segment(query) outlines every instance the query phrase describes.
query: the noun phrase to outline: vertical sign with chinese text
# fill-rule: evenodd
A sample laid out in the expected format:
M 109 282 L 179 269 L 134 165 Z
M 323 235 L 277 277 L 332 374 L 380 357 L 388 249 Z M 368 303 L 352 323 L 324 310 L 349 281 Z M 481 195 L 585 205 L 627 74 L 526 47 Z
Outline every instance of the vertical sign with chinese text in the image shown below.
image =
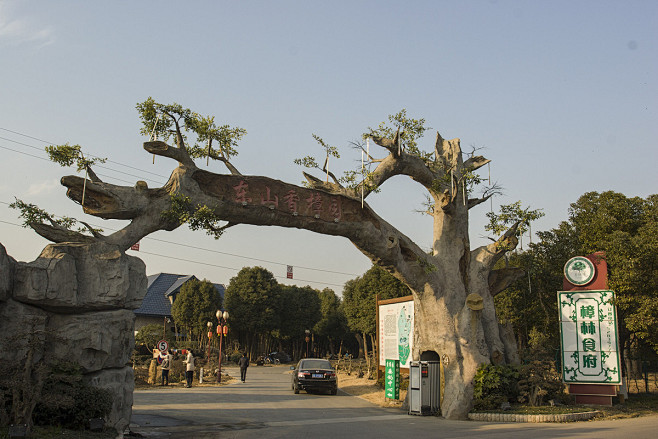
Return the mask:
M 564 291 L 558 292 L 558 302 L 560 310 L 560 320 L 562 355 L 562 364 L 563 382 L 568 383 L 584 383 L 617 384 L 621 383 L 621 374 L 618 343 L 616 309 L 614 305 L 614 292 L 607 290 L 599 291 Z
M 287 279 L 293 279 L 293 266 L 287 265 Z
M 385 366 L 385 374 L 384 378 L 385 382 L 385 398 L 392 399 L 399 399 L 400 381 L 400 360 L 395 360 L 387 359 Z
M 414 307 L 413 298 L 402 301 L 396 301 L 400 299 L 380 301 L 379 307 L 378 336 L 378 342 L 379 364 L 381 365 L 390 359 L 399 360 L 401 368 L 408 368 L 411 360 L 411 353 L 413 349 Z M 381 304 L 381 302 L 394 302 L 388 303 Z

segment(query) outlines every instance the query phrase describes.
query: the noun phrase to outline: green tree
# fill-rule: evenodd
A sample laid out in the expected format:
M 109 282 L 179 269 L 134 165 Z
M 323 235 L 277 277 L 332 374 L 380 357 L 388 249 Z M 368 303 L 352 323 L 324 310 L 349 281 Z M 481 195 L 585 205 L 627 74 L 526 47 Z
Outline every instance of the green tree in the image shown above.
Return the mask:
M 269 334 L 280 326 L 280 302 L 281 288 L 271 272 L 261 267 L 244 267 L 236 276 L 232 278 L 225 292 L 225 306 L 230 314 L 229 326 L 253 354 L 256 348 L 254 341 L 265 334 Z
M 159 324 L 149 324 L 140 328 L 135 337 L 135 341 L 136 345 L 144 344 L 150 351 L 157 346 L 158 341 L 162 339 L 163 335 L 163 325 Z
M 658 195 L 652 195 L 644 199 L 637 197 L 630 197 L 611 191 L 601 193 L 593 192 L 586 193 L 570 206 L 569 219 L 550 231 L 538 232 L 539 242 L 531 244 L 528 250 L 511 256 L 509 263 L 525 268 L 529 275 L 495 298 L 499 319 L 513 324 L 522 346 L 527 345 L 528 336 L 534 329 L 544 332 L 549 328 L 548 342 L 554 352 L 559 348 L 558 313 L 555 293 L 562 289 L 563 269 L 565 262 L 573 256 L 590 254 L 599 251 L 605 252 L 608 266 L 608 287 L 616 292 L 620 335 L 620 348 L 629 348 L 635 341 L 645 343 L 658 353 L 658 263 Z
M 341 300 L 332 289 L 326 288 L 319 292 L 321 317 L 313 329 L 314 333 L 318 336 L 323 337 L 327 340 L 327 346 L 331 355 L 335 355 L 335 341 L 343 339 L 348 334 L 347 319 L 345 315 Z
M 210 281 L 206 280 L 200 281 L 196 279 L 191 279 L 183 285 L 172 306 L 171 312 L 176 323 L 187 330 L 190 338 L 195 338 L 203 339 L 203 336 L 207 330 L 207 321 L 214 322 L 216 311 L 222 308 L 222 301 L 220 293 Z
M 355 333 L 360 344 L 368 355 L 368 335 L 372 341 L 371 345 L 375 346 L 376 318 L 376 298 L 378 294 L 380 300 L 402 297 L 412 294 L 408 287 L 379 266 L 374 265 L 363 275 L 346 283 L 343 292 L 343 307 L 349 329 Z
M 286 340 L 290 341 L 293 347 L 293 356 L 296 357 L 301 353 L 305 337 L 305 331 L 313 329 L 316 324 L 322 317 L 320 299 L 318 295 L 318 291 L 308 286 L 304 287 L 292 286 L 282 286 L 282 291 L 280 297 L 280 302 L 281 320 L 277 331 L 277 335 L 280 340 Z
M 620 344 L 628 348 L 636 339 L 650 345 L 658 352 L 658 284 L 658 195 L 652 195 L 645 199 L 638 197 L 629 198 L 619 193 L 609 191 L 601 193 L 592 192 L 584 194 L 577 202 L 571 205 L 570 220 L 579 237 L 582 253 L 589 253 L 599 251 L 605 251 L 609 270 L 609 288 L 616 292 L 618 315 L 620 322 Z

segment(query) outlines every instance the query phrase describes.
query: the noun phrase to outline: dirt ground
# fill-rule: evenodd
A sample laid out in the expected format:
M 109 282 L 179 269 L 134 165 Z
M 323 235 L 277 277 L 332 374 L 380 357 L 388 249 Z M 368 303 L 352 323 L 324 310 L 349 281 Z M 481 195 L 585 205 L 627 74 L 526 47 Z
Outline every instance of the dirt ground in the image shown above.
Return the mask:
M 343 372 L 338 372 L 338 381 L 340 390 L 355 396 L 359 397 L 379 406 L 384 407 L 401 407 L 406 396 L 407 390 L 400 390 L 400 400 L 392 400 L 384 398 L 384 390 L 377 387 L 375 380 L 370 380 L 365 377 L 359 379 L 356 374 L 348 375 Z

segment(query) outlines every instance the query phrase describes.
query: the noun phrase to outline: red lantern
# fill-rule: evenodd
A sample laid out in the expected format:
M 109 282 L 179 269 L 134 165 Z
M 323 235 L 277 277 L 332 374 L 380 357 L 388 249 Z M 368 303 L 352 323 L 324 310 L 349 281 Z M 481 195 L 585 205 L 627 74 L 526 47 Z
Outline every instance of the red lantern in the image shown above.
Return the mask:
M 306 336 L 305 339 L 306 342 L 308 343 L 310 341 L 310 337 Z
M 225 326 L 223 328 L 223 334 L 226 336 L 228 333 L 228 328 L 229 327 Z
M 208 333 L 208 337 L 209 339 L 212 338 L 212 331 L 209 331 Z
M 221 334 L 221 327 L 219 324 L 216 328 L 216 331 L 218 335 Z

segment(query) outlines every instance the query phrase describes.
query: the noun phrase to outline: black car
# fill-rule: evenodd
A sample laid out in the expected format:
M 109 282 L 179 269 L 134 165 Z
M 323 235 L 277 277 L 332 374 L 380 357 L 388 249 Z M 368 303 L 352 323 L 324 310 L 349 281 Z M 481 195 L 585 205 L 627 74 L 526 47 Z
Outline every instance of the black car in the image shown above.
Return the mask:
M 328 360 L 312 358 L 307 358 L 299 361 L 296 367 L 290 367 L 293 371 L 292 376 L 292 389 L 296 395 L 301 389 L 306 391 L 323 390 L 327 390 L 333 395 L 337 395 L 337 377 L 335 371 Z

